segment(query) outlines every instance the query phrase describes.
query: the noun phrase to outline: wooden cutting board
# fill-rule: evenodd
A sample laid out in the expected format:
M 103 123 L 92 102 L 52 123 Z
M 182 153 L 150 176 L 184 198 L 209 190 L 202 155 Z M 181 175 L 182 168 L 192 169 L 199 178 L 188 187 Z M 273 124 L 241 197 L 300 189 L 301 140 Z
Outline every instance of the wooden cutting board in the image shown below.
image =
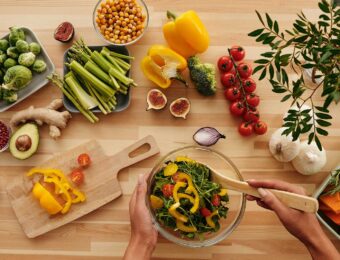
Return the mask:
M 64 215 L 60 214 L 51 217 L 44 209 L 40 208 L 38 201 L 31 195 L 32 182 L 24 174 L 15 179 L 12 183 L 7 186 L 7 191 L 11 204 L 20 223 L 27 237 L 33 238 L 55 229 L 87 214 L 93 211 L 120 196 L 122 193 L 117 177 L 118 172 L 122 169 L 156 154 L 159 153 L 159 149 L 153 137 L 147 136 L 116 154 L 112 156 L 107 156 L 100 145 L 95 141 L 91 141 L 70 150 L 57 155 L 37 167 L 44 168 L 56 168 L 61 170 L 67 175 L 72 169 L 77 166 L 77 158 L 80 153 L 87 153 L 90 155 L 92 162 L 90 167 L 84 170 L 85 177 L 85 181 L 80 188 L 86 195 L 86 202 L 73 205 L 68 213 Z

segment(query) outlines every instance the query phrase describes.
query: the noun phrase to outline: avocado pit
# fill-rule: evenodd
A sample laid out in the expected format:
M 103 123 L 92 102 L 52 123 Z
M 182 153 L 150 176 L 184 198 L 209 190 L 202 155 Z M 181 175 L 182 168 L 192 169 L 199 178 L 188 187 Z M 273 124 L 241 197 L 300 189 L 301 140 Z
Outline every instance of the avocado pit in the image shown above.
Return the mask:
M 21 151 L 22 152 L 28 151 L 31 147 L 32 145 L 32 141 L 29 135 L 22 135 L 17 138 L 15 143 L 17 150 Z

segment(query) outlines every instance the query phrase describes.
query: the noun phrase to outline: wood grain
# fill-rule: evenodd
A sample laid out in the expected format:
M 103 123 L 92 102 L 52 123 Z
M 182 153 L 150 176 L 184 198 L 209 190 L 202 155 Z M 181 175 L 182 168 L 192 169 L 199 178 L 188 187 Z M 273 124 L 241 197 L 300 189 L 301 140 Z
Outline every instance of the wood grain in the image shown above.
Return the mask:
M 192 144 L 192 135 L 200 126 L 213 126 L 228 136 L 213 148 L 230 157 L 241 172 L 244 178 L 279 179 L 302 185 L 310 195 L 331 170 L 339 163 L 340 147 L 340 116 L 335 107 L 330 108 L 334 118 L 329 137 L 322 140 L 327 151 L 328 161 L 323 171 L 314 176 L 303 176 L 294 171 L 290 164 L 277 162 L 271 156 L 267 148 L 269 135 L 282 124 L 282 116 L 289 104 L 278 102 L 282 97 L 271 92 L 268 82 L 262 81 L 258 83 L 258 93 L 261 97 L 260 111 L 262 117 L 270 126 L 269 133 L 264 136 L 242 138 L 237 132 L 236 126 L 239 121 L 231 116 L 220 85 L 215 98 L 202 98 L 191 86 L 188 90 L 176 84 L 166 91 L 169 101 L 181 96 L 189 97 L 193 106 L 187 120 L 174 119 L 166 109 L 158 112 L 146 111 L 145 94 L 154 85 L 144 77 L 139 68 L 139 63 L 151 44 L 164 42 L 160 27 L 165 21 L 165 10 L 170 9 L 179 13 L 193 8 L 198 11 L 210 34 L 211 44 L 207 52 L 201 55 L 203 61 L 215 63 L 218 57 L 226 53 L 226 47 L 235 44 L 240 44 L 246 48 L 248 61 L 253 62 L 265 48 L 246 35 L 259 26 L 254 10 L 271 13 L 280 23 L 280 28 L 289 28 L 294 20 L 297 12 L 302 9 L 306 15 L 312 19 L 318 18 L 319 13 L 316 0 L 297 0 L 292 2 L 277 0 L 245 0 L 239 1 L 223 0 L 146 0 L 150 13 L 150 23 L 146 34 L 137 44 L 129 47 L 130 53 L 136 57 L 133 67 L 132 76 L 140 86 L 132 91 L 132 103 L 126 111 L 108 116 L 100 116 L 100 123 L 92 125 L 79 115 L 73 115 L 68 127 L 62 133 L 62 138 L 57 141 L 49 139 L 47 126 L 40 129 L 41 143 L 37 154 L 28 160 L 16 161 L 8 152 L 0 154 L 0 259 L 12 260 L 23 259 L 58 259 L 62 260 L 79 259 L 121 259 L 129 239 L 130 228 L 128 213 L 128 203 L 139 174 L 148 173 L 159 158 L 151 158 L 121 171 L 118 177 L 123 192 L 123 196 L 78 220 L 35 239 L 26 238 L 15 216 L 5 192 L 5 186 L 31 167 L 51 158 L 52 154 L 65 151 L 90 139 L 97 139 L 107 154 L 114 154 L 136 140 L 151 133 L 156 139 L 163 155 L 173 149 Z M 244 218 L 233 234 L 221 243 L 212 247 L 194 250 L 180 247 L 160 238 L 153 259 L 210 259 L 214 260 L 231 259 L 310 259 L 307 250 L 281 226 L 275 215 L 258 207 L 253 203 L 248 203 Z M 103 44 L 94 31 L 92 24 L 92 12 L 96 1 L 84 0 L 71 1 L 67 0 L 0 0 L 0 34 L 5 35 L 9 26 L 20 25 L 32 28 L 46 48 L 58 71 L 62 71 L 62 54 L 70 44 L 61 44 L 53 39 L 53 32 L 59 23 L 66 20 L 72 22 L 76 29 L 76 37 L 83 37 L 88 44 L 96 45 Z M 60 91 L 55 87 L 48 85 L 33 96 L 0 115 L 0 120 L 8 121 L 13 113 L 30 105 L 43 106 L 48 104 L 52 98 L 60 97 Z M 327 233 L 339 250 L 340 243 Z

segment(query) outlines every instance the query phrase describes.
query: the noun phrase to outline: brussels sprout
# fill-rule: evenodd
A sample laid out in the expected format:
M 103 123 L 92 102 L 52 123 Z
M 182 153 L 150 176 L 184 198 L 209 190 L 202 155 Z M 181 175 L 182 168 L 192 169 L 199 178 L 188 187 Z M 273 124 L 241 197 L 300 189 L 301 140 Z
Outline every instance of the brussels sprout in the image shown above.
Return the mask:
M 31 52 L 27 52 L 29 53 L 24 53 L 20 54 L 19 59 L 18 57 L 18 62 L 19 64 L 24 66 L 29 67 L 34 64 L 35 58 L 36 56 Z
M 9 45 L 8 41 L 5 39 L 0 39 L 0 50 L 5 51 L 8 49 Z
M 15 46 L 17 41 L 21 39 L 21 40 L 25 40 L 25 34 L 23 29 L 16 27 L 10 27 L 9 42 L 11 46 Z
M 8 103 L 12 103 L 16 102 L 18 98 L 17 91 L 13 90 L 2 89 L 1 93 L 2 95 L 2 99 Z
M 35 42 L 33 42 L 29 44 L 29 51 L 35 54 L 36 55 L 40 54 L 41 50 L 41 46 L 37 43 Z
M 17 51 L 16 47 L 9 47 L 7 50 L 7 56 L 14 59 L 17 59 L 19 55 L 18 50 Z
M 16 47 L 19 53 L 24 53 L 29 51 L 29 45 L 26 41 L 22 40 L 18 40 L 16 43 Z
M 9 69 L 9 68 L 14 66 L 17 65 L 16 59 L 15 61 L 13 58 L 9 58 L 5 60 L 3 64 L 3 65 L 5 69 Z
M 7 55 L 4 53 L 0 55 L 0 65 L 4 63 L 7 58 Z
M 32 70 L 38 73 L 40 73 L 46 70 L 46 66 L 47 67 L 45 62 L 42 60 L 39 59 L 35 61 L 32 67 Z
M 31 82 L 32 78 L 32 73 L 27 67 L 19 65 L 17 65 L 8 69 L 5 74 L 4 79 L 4 83 L 2 87 L 9 90 L 19 90 L 25 87 Z

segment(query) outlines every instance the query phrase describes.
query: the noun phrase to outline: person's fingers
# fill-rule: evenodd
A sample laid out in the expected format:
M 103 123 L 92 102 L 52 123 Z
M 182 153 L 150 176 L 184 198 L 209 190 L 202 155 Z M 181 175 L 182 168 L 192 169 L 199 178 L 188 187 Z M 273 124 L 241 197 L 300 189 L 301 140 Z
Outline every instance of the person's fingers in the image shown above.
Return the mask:
M 275 189 L 286 191 L 295 193 L 305 195 L 304 189 L 300 187 L 289 183 L 287 182 L 276 180 L 247 180 L 247 183 L 251 186 L 256 188 L 260 188 Z
M 147 187 L 145 175 L 139 175 L 137 188 L 136 189 L 136 204 L 135 206 L 136 210 L 144 210 L 144 208 L 146 208 L 145 202 L 145 198 L 147 190 Z
M 267 205 L 263 202 L 260 200 L 256 200 L 256 202 L 259 206 L 268 210 L 273 210 L 267 206 L 269 205 Z
M 130 216 L 132 216 L 135 208 L 136 203 L 137 191 L 137 186 L 136 186 L 132 194 L 129 204 L 129 208 Z
M 251 195 L 246 195 L 246 199 L 249 201 L 253 201 L 257 199 L 257 198 Z
M 287 213 L 288 209 L 274 194 L 269 191 L 262 188 L 259 188 L 258 191 L 261 197 L 261 201 L 267 205 L 270 209 L 274 210 L 277 214 L 278 215 L 282 217 Z

